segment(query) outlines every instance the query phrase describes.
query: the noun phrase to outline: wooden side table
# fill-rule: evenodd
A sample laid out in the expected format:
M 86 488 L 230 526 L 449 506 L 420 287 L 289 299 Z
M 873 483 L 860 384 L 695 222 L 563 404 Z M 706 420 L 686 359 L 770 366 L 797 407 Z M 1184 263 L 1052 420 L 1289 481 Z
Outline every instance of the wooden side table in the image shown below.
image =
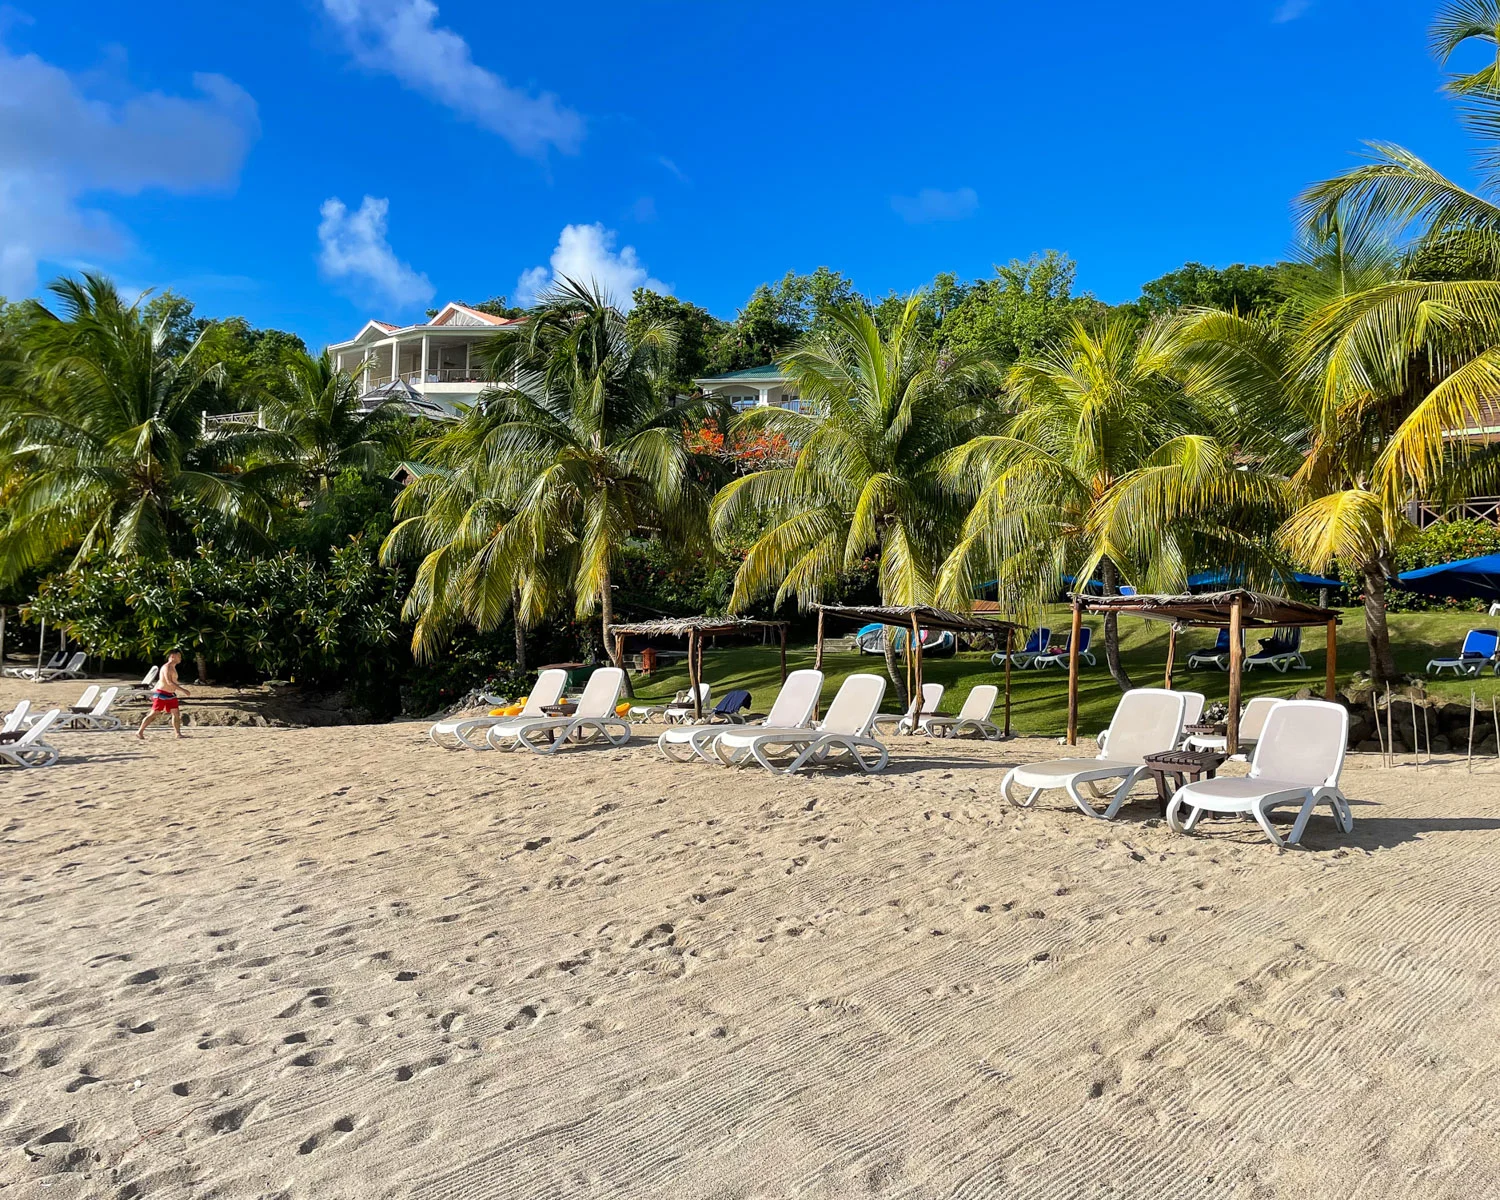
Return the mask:
M 1167 807 L 1175 791 L 1187 783 L 1215 777 L 1217 770 L 1229 757 L 1226 753 L 1208 750 L 1190 750 L 1182 749 L 1146 755 L 1143 761 L 1156 782 L 1161 813 L 1165 817 Z

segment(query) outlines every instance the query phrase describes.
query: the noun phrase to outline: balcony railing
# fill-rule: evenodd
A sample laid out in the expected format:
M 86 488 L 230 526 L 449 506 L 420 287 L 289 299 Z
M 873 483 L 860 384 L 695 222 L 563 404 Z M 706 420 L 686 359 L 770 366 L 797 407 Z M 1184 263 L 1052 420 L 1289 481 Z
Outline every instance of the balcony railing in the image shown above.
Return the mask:
M 1422 500 L 1414 501 L 1408 506 L 1408 517 L 1421 529 L 1445 520 L 1476 520 L 1500 524 L 1500 496 L 1474 496 L 1448 507 L 1430 501 Z

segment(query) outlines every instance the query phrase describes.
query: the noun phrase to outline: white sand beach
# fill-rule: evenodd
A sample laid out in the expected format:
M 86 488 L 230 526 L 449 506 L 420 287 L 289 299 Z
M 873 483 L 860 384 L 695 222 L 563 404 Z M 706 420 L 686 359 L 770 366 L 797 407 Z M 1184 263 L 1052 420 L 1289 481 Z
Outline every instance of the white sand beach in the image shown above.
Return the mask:
M 1301 849 L 1278 853 L 1250 823 L 1207 822 L 1201 838 L 1173 837 L 1145 798 L 1108 825 L 1051 801 L 1031 812 L 1006 807 L 997 792 L 1006 765 L 1057 753 L 1046 741 L 983 745 L 903 740 L 883 777 L 828 771 L 790 779 L 659 761 L 650 742 L 554 757 L 443 751 L 406 724 L 317 729 L 198 728 L 188 738 L 58 734 L 68 758 L 52 770 L 0 774 L 0 1192 L 47 1197 L 489 1197 L 664 1196 L 706 1200 L 794 1197 L 1486 1197 L 1500 1193 L 1500 766 L 1383 770 L 1372 756 L 1352 756 L 1345 778 L 1358 825 L 1345 839 L 1320 815 Z

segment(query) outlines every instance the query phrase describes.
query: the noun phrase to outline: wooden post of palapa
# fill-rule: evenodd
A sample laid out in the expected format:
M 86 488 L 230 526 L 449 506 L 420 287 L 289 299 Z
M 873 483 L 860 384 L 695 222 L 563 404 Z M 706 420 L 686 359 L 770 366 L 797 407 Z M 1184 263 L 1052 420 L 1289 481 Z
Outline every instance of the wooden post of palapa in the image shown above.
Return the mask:
M 908 732 L 912 737 L 918 732 L 920 717 L 922 712 L 923 660 L 922 638 L 918 624 L 917 615 L 912 613 L 912 640 L 914 659 L 914 688 L 911 702 L 916 715 Z
M 693 716 L 694 720 L 703 716 L 703 707 L 702 702 L 697 695 L 697 655 L 693 652 L 697 647 L 697 629 L 690 626 L 687 631 L 687 684 L 693 691 Z
M 824 624 L 825 614 L 821 607 L 818 612 L 817 629 L 817 638 L 814 667 L 815 670 L 821 670 L 823 665 L 824 635 Z
M 780 668 L 781 682 L 786 683 L 787 673 L 786 651 L 787 649 L 787 626 L 784 624 L 780 626 Z
M 1328 701 L 1334 701 L 1336 696 L 1337 630 L 1337 620 L 1329 619 L 1327 626 L 1327 659 L 1325 697 Z
M 1242 598 L 1237 595 L 1231 605 L 1229 632 L 1229 663 L 1230 669 L 1226 740 L 1226 751 L 1232 755 L 1238 753 L 1239 717 L 1243 666 L 1242 625 Z
M 1067 721 L 1067 745 L 1077 745 L 1079 660 L 1078 647 L 1081 636 L 1081 599 L 1074 597 L 1071 621 Z
M 1177 629 L 1175 623 L 1169 627 L 1169 637 L 1164 678 L 1164 689 L 1173 690 L 1173 675 L 1177 636 Z
M 693 653 L 693 647 L 696 646 L 696 668 L 692 677 L 694 715 L 695 721 L 701 722 L 702 716 L 702 706 L 701 685 L 703 670 L 703 632 L 694 630 L 694 635 L 690 644 L 690 658 Z
M 1006 630 L 1005 693 L 1005 722 L 1004 731 L 1007 738 L 1012 736 L 1011 662 L 1013 651 L 1013 643 L 1014 627 L 1008 625 Z

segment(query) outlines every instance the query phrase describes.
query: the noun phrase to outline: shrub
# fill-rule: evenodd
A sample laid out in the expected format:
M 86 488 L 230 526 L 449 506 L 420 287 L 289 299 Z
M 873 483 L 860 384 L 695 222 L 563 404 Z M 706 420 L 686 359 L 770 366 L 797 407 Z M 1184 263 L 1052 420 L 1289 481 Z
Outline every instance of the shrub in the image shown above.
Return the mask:
M 1467 519 L 1439 522 L 1429 526 L 1405 542 L 1396 553 L 1397 571 L 1403 572 L 1446 562 L 1476 557 L 1500 551 L 1500 526 L 1487 521 Z M 1389 611 L 1483 611 L 1487 604 L 1477 600 L 1428 597 L 1393 587 L 1386 592 Z M 1363 580 L 1357 572 L 1345 569 L 1342 576 L 1347 589 L 1359 603 L 1363 598 Z

